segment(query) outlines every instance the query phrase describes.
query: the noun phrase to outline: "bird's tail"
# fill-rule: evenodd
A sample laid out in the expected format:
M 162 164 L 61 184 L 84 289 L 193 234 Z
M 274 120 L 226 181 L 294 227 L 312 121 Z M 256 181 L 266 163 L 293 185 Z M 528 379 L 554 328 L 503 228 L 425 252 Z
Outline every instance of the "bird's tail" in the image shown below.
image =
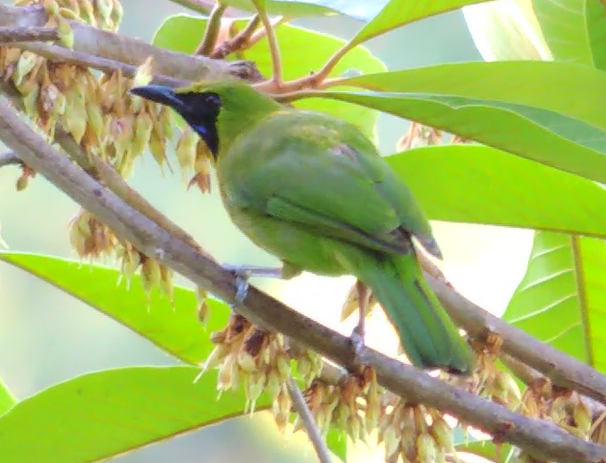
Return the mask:
M 377 262 L 379 265 L 360 273 L 360 279 L 372 289 L 376 298 L 382 305 L 388 317 L 396 329 L 403 347 L 411 362 L 416 366 L 427 368 L 441 368 L 453 373 L 472 374 L 475 357 L 469 346 L 459 334 L 457 329 L 424 279 L 419 265 L 414 255 L 385 258 Z

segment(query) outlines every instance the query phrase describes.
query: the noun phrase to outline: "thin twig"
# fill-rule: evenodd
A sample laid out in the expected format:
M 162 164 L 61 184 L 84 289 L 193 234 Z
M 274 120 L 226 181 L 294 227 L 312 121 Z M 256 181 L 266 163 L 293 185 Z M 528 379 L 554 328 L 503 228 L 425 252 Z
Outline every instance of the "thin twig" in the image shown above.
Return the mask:
M 54 41 L 59 39 L 58 35 L 57 28 L 41 27 L 0 27 L 0 44 L 9 44 L 15 42 L 38 41 Z
M 234 37 L 221 43 L 210 56 L 212 59 L 223 59 L 232 53 L 238 51 L 247 45 L 253 34 L 259 26 L 261 22 L 258 14 L 252 17 L 246 27 Z
M 299 92 L 306 90 L 323 88 L 325 81 L 327 81 L 330 74 L 345 54 L 349 52 L 352 47 L 347 43 L 333 55 L 319 71 L 311 73 L 298 79 L 286 82 L 281 82 L 279 86 L 272 81 L 262 82 L 255 85 L 258 90 L 279 95 L 285 101 L 291 101 L 295 99 L 301 98 L 308 95 L 299 96 Z M 340 80 L 346 79 L 331 79 L 327 85 L 333 86 L 338 84 Z
M 0 138 L 29 165 L 110 227 L 119 238 L 129 241 L 142 252 L 154 258 L 227 302 L 235 302 L 237 284 L 235 276 L 185 242 L 172 236 L 147 217 L 131 207 L 51 146 L 23 120 L 17 115 L 6 98 L 0 96 Z M 362 348 L 361 357 L 375 369 L 379 381 L 384 387 L 414 403 L 423 403 L 448 413 L 463 421 L 504 441 L 517 445 L 538 458 L 566 463 L 595 463 L 606 458 L 606 448 L 577 438 L 552 423 L 521 416 L 504 407 L 445 383 L 419 370 L 368 348 Z M 244 304 L 236 305 L 236 310 L 254 323 L 255 319 L 307 346 L 346 368 L 355 368 L 354 355 L 348 338 L 301 314 L 250 285 Z
M 0 167 L 3 167 L 9 165 L 21 165 L 23 164 L 20 158 L 12 151 L 8 151 L 0 154 Z
M 224 13 L 225 13 L 227 6 L 220 3 L 217 3 L 212 10 L 210 15 L 207 20 L 206 27 L 203 38 L 195 54 L 203 56 L 210 56 L 214 50 L 217 43 L 217 41 L 221 28 L 221 21 Z
M 291 377 L 287 384 L 288 391 L 295 409 L 304 425 L 311 442 L 321 463 L 332 463 L 330 453 L 312 414 L 298 385 L 295 380 Z
M 281 88 L 282 82 L 282 70 L 281 57 L 279 45 L 275 32 L 264 6 L 257 0 L 251 0 L 255 7 L 265 30 L 265 33 L 267 37 L 272 61 L 272 75 L 271 82 L 275 88 Z

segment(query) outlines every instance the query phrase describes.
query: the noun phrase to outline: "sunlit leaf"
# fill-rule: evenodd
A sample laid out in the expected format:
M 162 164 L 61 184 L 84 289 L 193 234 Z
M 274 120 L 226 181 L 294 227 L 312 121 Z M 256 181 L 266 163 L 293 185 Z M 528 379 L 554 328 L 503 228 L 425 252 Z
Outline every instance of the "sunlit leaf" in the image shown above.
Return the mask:
M 0 377 L 0 416 L 2 415 L 12 408 L 17 402 L 8 387 Z
M 36 254 L 5 252 L 0 252 L 0 260 L 16 266 L 72 295 L 124 325 L 182 361 L 194 364 L 199 363 L 205 359 L 214 347 L 209 338 L 209 333 L 225 326 L 230 310 L 228 306 L 218 300 L 208 299 L 211 315 L 206 330 L 197 319 L 195 295 L 193 291 L 180 287 L 175 287 L 173 308 L 167 298 L 156 290 L 152 292 L 148 309 L 147 297 L 138 276 L 133 277 L 129 289 L 125 281 L 118 285 L 119 274 L 118 270 L 98 265 L 81 264 L 76 261 Z
M 194 384 L 193 380 L 200 370 L 193 367 L 131 367 L 90 373 L 53 386 L 20 402 L 0 418 L 0 451 L 3 463 L 46 462 L 61 463 L 77 463 L 99 461 L 157 442 L 178 436 L 225 419 L 242 414 L 243 392 L 225 393 L 218 397 L 216 390 L 217 372 L 210 372 Z M 270 405 L 269 398 L 263 394 L 256 405 L 258 410 Z
M 401 175 L 418 199 L 429 218 L 438 220 L 477 223 L 567 232 L 606 237 L 606 216 L 603 212 L 606 202 L 606 190 L 589 180 L 488 147 L 475 145 L 452 145 L 420 148 L 385 157 L 394 170 Z
M 464 6 L 483 2 L 484 0 L 443 0 L 421 1 L 399 0 L 390 0 L 383 8 L 371 21 L 366 24 L 356 36 L 352 40 L 352 44 L 358 44 L 377 36 L 416 21 L 429 17 L 461 8 Z
M 463 12 L 466 23 L 475 45 L 485 61 L 522 60 L 547 60 L 553 58 L 544 39 L 538 22 L 534 14 L 531 0 L 506 0 L 489 2 L 464 7 Z
M 606 267 L 606 243 L 601 240 L 548 232 L 536 232 L 535 238 L 526 274 L 514 294 L 503 317 L 503 319 L 556 348 L 590 364 L 600 371 L 606 371 L 606 285 L 603 280 Z
M 565 62 L 585 64 L 602 70 L 606 70 L 606 7 L 598 0 L 532 0 L 533 8 L 547 42 L 556 60 Z

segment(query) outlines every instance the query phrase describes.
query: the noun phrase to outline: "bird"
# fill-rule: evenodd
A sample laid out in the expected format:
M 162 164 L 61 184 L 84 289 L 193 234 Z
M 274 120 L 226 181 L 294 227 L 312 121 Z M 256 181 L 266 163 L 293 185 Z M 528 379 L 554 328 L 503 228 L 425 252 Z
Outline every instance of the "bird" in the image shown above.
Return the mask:
M 472 350 L 424 279 L 414 248 L 415 240 L 434 256 L 443 258 L 430 224 L 408 186 L 390 167 L 372 142 L 355 125 L 324 112 L 300 109 L 282 104 L 243 81 L 229 79 L 218 81 L 203 81 L 179 88 L 152 84 L 131 88 L 130 94 L 172 108 L 201 137 L 211 154 L 222 202 L 232 222 L 255 244 L 280 260 L 281 268 L 273 269 L 251 266 L 226 266 L 238 275 L 292 278 L 305 271 L 322 276 L 355 276 L 360 297 L 360 318 L 351 338 L 358 350 L 364 343 L 364 315 L 371 290 L 398 334 L 403 349 L 412 364 L 422 369 L 440 369 L 454 374 L 470 375 L 476 362 Z M 247 296 L 245 286 L 237 297 L 241 300 Z

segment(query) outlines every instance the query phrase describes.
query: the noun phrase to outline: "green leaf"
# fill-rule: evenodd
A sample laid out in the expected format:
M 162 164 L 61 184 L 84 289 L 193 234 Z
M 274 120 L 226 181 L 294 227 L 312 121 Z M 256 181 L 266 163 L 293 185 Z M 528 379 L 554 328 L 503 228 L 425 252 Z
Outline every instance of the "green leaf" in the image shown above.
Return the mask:
M 457 452 L 463 452 L 475 455 L 486 459 L 495 463 L 504 463 L 509 460 L 509 455 L 512 450 L 512 446 L 508 444 L 502 444 L 497 447 L 491 439 L 481 440 L 476 440 L 470 439 L 470 441 L 461 443 L 455 445 Z
M 543 61 L 498 61 L 496 62 L 472 62 L 436 65 L 414 69 L 353 77 L 341 83 L 344 85 L 357 86 L 375 91 L 390 92 L 424 93 L 437 97 L 443 96 L 460 97 L 534 107 L 554 112 L 606 129 L 606 115 L 600 103 L 606 100 L 606 74 L 590 67 L 575 64 Z M 499 127 L 501 131 L 508 127 Z
M 12 408 L 17 402 L 8 387 L 0 377 L 0 416 L 2 415 Z
M 197 319 L 194 291 L 175 286 L 175 310 L 171 309 L 167 300 L 152 292 L 150 311 L 147 310 L 147 300 L 138 276 L 134 277 L 129 290 L 123 285 L 116 285 L 119 275 L 118 270 L 96 265 L 81 264 L 77 262 L 53 257 L 33 254 L 0 252 L 0 259 L 26 271 L 72 295 L 118 321 L 152 342 L 159 347 L 185 362 L 198 363 L 206 358 L 214 346 L 209 339 L 208 333 L 224 327 L 231 312 L 230 308 L 223 303 L 210 299 L 211 317 L 205 330 Z M 328 448 L 346 462 L 347 442 L 339 430 L 330 429 L 327 438 Z M 232 408 L 225 414 L 241 414 L 245 407 L 246 402 L 244 396 L 239 393 L 235 397 L 229 393 L 221 397 L 230 396 L 229 406 Z M 215 391 L 216 372 L 208 372 L 198 384 L 201 388 L 211 383 L 210 390 Z M 0 455 L 3 451 L 2 420 L 0 422 Z M 0 386 L 0 415 L 2 412 L 2 390 Z M 189 383 L 199 370 L 194 368 Z M 259 402 L 257 409 L 266 402 Z M 218 407 L 222 407 L 223 402 L 219 402 Z
M 599 0 L 532 0 L 534 11 L 543 33 L 545 39 L 555 59 L 564 62 L 576 63 L 588 65 L 602 70 L 606 70 L 606 10 Z
M 467 222 L 547 230 L 606 237 L 606 220 L 603 213 L 606 202 L 606 190 L 589 180 L 488 147 L 475 145 L 452 145 L 420 148 L 385 157 L 387 161 L 412 190 L 430 219 L 458 222 Z
M 332 36 L 289 25 L 281 25 L 276 31 L 282 53 L 283 79 L 292 80 L 307 76 L 310 72 L 319 70 L 332 55 L 346 42 Z M 177 15 L 167 19 L 157 31 L 153 40 L 154 45 L 189 54 L 193 52 L 202 38 L 206 20 L 184 15 Z M 354 124 L 368 137 L 374 137 L 374 131 L 378 115 L 377 111 L 349 103 L 324 100 L 302 100 L 295 103 L 296 107 L 327 112 Z M 357 73 L 375 73 L 385 71 L 385 65 L 364 47 L 356 47 L 343 58 L 331 73 L 332 78 L 353 70 Z M 243 52 L 241 58 L 255 62 L 263 75 L 270 76 L 272 71 L 271 57 L 267 40 L 263 39 L 247 50 Z M 235 23 L 242 28 L 247 22 L 243 20 L 239 20 Z M 314 53 L 300 53 L 304 49 L 311 49 Z
M 180 287 L 174 288 L 174 309 L 170 304 L 167 298 L 156 290 L 152 292 L 148 309 L 148 300 L 139 276 L 133 276 L 129 289 L 125 280 L 118 286 L 119 270 L 98 265 L 81 264 L 76 261 L 36 254 L 9 252 L 0 252 L 0 260 L 20 268 L 37 277 L 70 294 L 136 332 L 180 360 L 197 365 L 208 356 L 214 347 L 209 338 L 209 333 L 222 328 L 226 325 L 230 310 L 226 304 L 214 299 L 208 299 L 211 316 L 205 329 L 198 320 L 196 310 L 196 299 L 193 291 Z
M 292 1 L 284 0 L 264 0 L 265 8 L 269 14 L 283 16 L 292 18 L 305 17 L 330 16 L 341 14 L 349 16 L 361 20 L 368 20 L 375 11 L 365 6 L 363 1 L 336 1 L 332 0 L 316 1 L 310 1 L 296 0 Z M 222 3 L 244 11 L 248 11 L 252 12 L 256 11 L 253 4 L 250 0 L 222 0 Z M 385 0 L 381 0 L 376 3 L 384 3 Z
M 337 99 L 367 106 L 444 130 L 520 156 L 598 181 L 606 184 L 606 132 L 576 120 L 562 116 L 556 113 L 525 106 L 459 97 L 437 96 L 428 94 L 361 92 L 344 92 L 329 91 L 309 94 L 318 96 Z
M 464 6 L 483 2 L 487 0 L 443 0 L 421 1 L 399 0 L 390 0 L 383 8 L 369 23 L 365 25 L 355 37 L 351 41 L 352 44 L 359 44 L 372 38 L 416 21 L 436 15 L 461 8 Z
M 194 385 L 193 381 L 200 370 L 193 367 L 132 367 L 90 373 L 53 386 L 20 402 L 0 419 L 0 451 L 3 463 L 46 462 L 61 463 L 77 463 L 99 461 L 160 441 L 177 436 L 234 416 L 241 415 L 245 398 L 242 392 L 226 393 L 217 398 L 216 385 L 216 372 L 209 372 Z M 257 401 L 257 409 L 267 408 L 271 401 L 264 395 Z
M 564 234 L 538 231 L 536 234 L 526 273 L 511 300 L 502 319 L 508 322 L 558 349 L 586 362 L 602 372 L 606 371 L 606 294 L 606 286 L 604 282 L 604 271 L 606 264 L 606 243 L 601 240 Z
M 347 462 L 347 447 L 348 443 L 347 439 L 347 435 L 342 431 L 333 427 L 331 427 L 327 435 L 326 440 L 327 445 L 330 451 L 338 457 L 342 461 L 345 463 Z

